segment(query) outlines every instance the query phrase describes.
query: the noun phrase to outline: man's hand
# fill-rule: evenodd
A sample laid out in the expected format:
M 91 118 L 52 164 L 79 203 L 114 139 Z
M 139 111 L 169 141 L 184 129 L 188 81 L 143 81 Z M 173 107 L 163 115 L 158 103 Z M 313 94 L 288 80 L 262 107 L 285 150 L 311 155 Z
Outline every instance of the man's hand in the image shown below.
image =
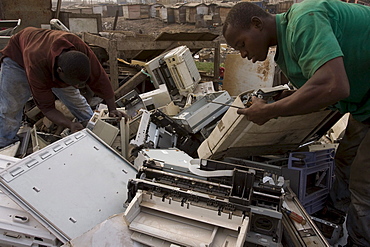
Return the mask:
M 55 109 L 51 110 L 44 114 L 47 118 L 57 125 L 67 128 L 69 128 L 72 133 L 82 130 L 84 128 L 82 124 L 78 122 L 73 122 L 67 118 L 59 111 Z
M 271 116 L 271 115 L 268 110 L 268 105 L 265 100 L 253 96 L 252 99 L 252 104 L 249 108 L 239 109 L 238 109 L 237 113 L 245 115 L 249 121 L 259 125 L 262 125 L 268 121 L 275 116 Z
M 83 125 L 81 123 L 77 122 L 71 122 L 70 126 L 69 127 L 69 128 L 72 134 L 73 133 L 74 133 L 83 129 L 84 129 Z
M 120 111 L 116 109 L 115 101 L 114 96 L 113 98 L 107 99 L 105 99 L 106 103 L 108 107 L 109 112 L 109 116 L 112 117 L 119 119 L 121 119 L 123 116 L 125 119 L 125 121 L 126 123 L 129 118 L 129 116 L 125 113 L 127 112 Z
M 113 110 L 109 112 L 109 116 L 112 117 L 120 119 L 123 117 L 125 118 L 125 122 L 126 121 L 130 118 L 129 117 L 125 112 L 117 110 L 116 108 L 115 110 Z
M 343 57 L 337 57 L 323 64 L 306 83 L 294 93 L 287 97 L 283 97 L 286 95 L 281 95 L 280 100 L 267 104 L 263 100 L 254 98 L 252 105 L 248 108 L 238 110 L 238 114 L 243 114 L 247 116 L 247 119 L 257 124 L 261 125 L 263 124 L 272 118 L 305 114 L 313 112 L 334 104 L 350 96 L 350 88 L 349 83 L 344 66 Z

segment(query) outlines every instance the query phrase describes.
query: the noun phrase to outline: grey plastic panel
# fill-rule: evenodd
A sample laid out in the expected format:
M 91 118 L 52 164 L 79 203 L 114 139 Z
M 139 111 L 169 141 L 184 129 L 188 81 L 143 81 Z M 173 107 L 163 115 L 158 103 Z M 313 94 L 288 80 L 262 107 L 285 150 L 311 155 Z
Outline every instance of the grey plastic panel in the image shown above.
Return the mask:
M 0 172 L 0 188 L 19 205 L 27 211 L 64 243 L 86 232 L 112 215 L 125 211 L 124 204 L 127 198 L 127 181 L 131 178 L 135 178 L 136 172 L 132 165 L 102 141 L 93 133 L 86 129 L 62 139 L 37 152 L 21 160 L 14 165 Z
M 228 110 L 230 104 L 232 103 L 233 99 L 227 91 L 219 91 L 221 92 L 211 93 L 204 96 L 199 99 L 191 105 L 172 118 L 180 124 L 188 128 L 192 133 L 196 133 L 208 124 L 216 119 Z
M 21 247 L 30 246 L 34 247 L 38 246 L 53 247 L 58 247 L 63 244 L 57 240 L 56 236 L 52 234 L 36 220 L 29 214 L 23 210 L 14 202 L 6 195 L 2 192 L 0 192 L 0 246 L 4 247 L 13 246 Z

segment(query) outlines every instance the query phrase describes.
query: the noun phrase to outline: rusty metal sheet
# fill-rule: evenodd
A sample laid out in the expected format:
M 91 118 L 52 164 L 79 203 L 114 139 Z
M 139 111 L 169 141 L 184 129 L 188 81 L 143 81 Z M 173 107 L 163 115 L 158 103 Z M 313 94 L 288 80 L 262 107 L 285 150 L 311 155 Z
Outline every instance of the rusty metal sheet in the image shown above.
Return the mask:
M 242 58 L 239 54 L 227 54 L 225 62 L 225 73 L 223 83 L 223 89 L 228 91 L 232 96 L 236 96 L 246 91 L 255 90 L 253 89 L 272 87 L 274 79 L 275 71 L 275 65 L 274 58 L 276 51 L 275 49 L 271 48 L 267 56 L 266 60 L 254 63 L 247 59 Z
M 41 27 L 41 24 L 48 24 L 52 16 L 52 11 L 51 9 L 52 5 L 51 1 L 39 0 L 18 1 L 10 0 L 1 0 L 3 15 L 3 19 L 21 19 L 21 24 L 18 31 L 28 26 Z

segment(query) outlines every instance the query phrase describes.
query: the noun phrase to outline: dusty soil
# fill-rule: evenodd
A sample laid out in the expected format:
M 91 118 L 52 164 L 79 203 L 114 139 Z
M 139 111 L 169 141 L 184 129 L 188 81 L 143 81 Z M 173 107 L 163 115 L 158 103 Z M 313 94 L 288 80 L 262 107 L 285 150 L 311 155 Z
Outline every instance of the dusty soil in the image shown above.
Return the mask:
M 216 39 L 224 42 L 222 35 L 222 27 L 208 28 L 196 28 L 195 25 L 187 24 L 168 24 L 158 19 L 152 18 L 148 19 L 134 20 L 126 20 L 122 17 L 119 17 L 117 22 L 116 29 L 118 31 L 128 31 L 133 32 L 139 34 L 154 35 L 152 36 L 157 37 L 160 33 L 165 32 L 173 33 L 178 32 L 210 32 L 220 36 Z M 102 20 L 103 30 L 113 30 L 114 17 L 110 17 L 108 18 L 103 18 Z

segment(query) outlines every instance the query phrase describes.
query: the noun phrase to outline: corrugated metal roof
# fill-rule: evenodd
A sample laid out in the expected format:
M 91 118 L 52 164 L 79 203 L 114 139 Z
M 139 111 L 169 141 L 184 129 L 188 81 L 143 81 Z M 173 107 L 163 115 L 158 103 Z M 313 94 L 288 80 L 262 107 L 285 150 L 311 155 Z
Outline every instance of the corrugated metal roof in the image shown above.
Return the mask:
M 206 5 L 203 3 L 186 3 L 185 6 L 190 7 L 196 7 L 200 5 Z
M 229 8 L 233 7 L 235 4 L 236 3 L 218 3 L 217 5 L 220 7 L 224 7 Z
M 184 7 L 187 7 L 183 4 L 176 4 L 178 5 L 171 6 L 171 8 L 176 9 Z

